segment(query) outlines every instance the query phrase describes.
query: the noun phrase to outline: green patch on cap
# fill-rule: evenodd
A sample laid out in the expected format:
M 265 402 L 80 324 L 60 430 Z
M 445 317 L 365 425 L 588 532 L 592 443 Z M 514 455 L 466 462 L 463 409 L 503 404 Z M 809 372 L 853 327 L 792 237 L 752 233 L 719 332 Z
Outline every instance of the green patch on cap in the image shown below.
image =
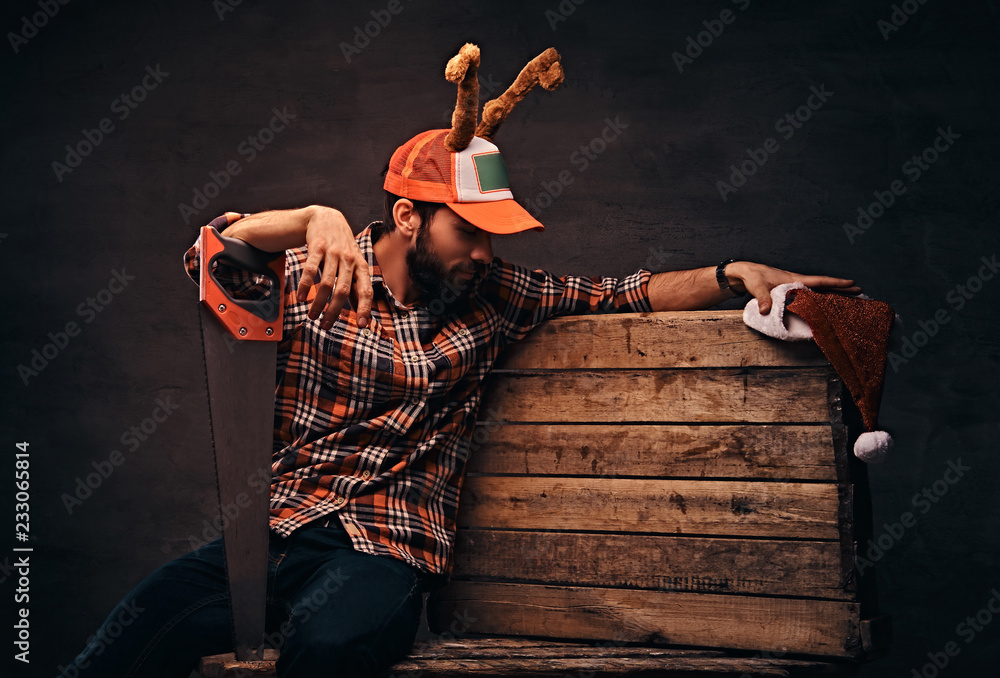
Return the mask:
M 505 163 L 499 152 L 478 154 L 473 157 L 474 164 L 480 189 L 483 193 L 500 190 L 510 190 L 508 175 Z

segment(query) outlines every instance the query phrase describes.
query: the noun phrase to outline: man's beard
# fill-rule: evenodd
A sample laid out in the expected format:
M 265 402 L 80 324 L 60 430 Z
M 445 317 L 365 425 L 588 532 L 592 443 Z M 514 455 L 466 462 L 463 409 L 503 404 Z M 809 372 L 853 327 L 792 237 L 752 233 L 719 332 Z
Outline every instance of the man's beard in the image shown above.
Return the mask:
M 460 280 L 456 274 L 464 269 L 460 268 L 449 271 L 439 257 L 431 251 L 428 229 L 422 225 L 418 231 L 415 247 L 407 251 L 406 260 L 410 277 L 417 286 L 421 299 L 433 314 L 438 315 L 466 300 L 472 289 L 475 278 L 468 281 Z

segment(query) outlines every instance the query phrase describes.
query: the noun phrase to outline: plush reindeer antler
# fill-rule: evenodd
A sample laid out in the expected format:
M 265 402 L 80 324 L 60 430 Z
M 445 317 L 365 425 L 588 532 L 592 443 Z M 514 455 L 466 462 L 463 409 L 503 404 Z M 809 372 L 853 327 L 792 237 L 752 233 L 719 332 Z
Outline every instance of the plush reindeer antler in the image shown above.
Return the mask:
M 486 103 L 483 110 L 483 119 L 475 131 L 475 135 L 491 141 L 497 130 L 515 105 L 521 101 L 538 83 L 545 89 L 551 91 L 563 82 L 564 75 L 560 62 L 560 56 L 554 48 L 549 48 L 526 65 L 514 82 L 501 96 Z
M 480 48 L 472 43 L 466 43 L 455 56 L 450 59 L 445 70 L 445 76 L 447 80 L 458 85 L 457 103 L 452 118 L 452 128 L 445 140 L 445 147 L 450 151 L 459 152 L 468 147 L 475 133 L 478 114 L 478 68 L 480 61 Z

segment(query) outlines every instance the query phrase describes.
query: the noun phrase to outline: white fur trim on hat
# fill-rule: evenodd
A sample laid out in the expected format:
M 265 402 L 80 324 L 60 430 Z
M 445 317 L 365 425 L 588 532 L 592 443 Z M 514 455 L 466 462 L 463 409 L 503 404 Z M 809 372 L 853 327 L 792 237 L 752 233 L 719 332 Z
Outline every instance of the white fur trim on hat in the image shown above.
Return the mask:
M 862 433 L 855 442 L 854 449 L 854 453 L 858 458 L 867 463 L 878 463 L 884 460 L 893 446 L 893 439 L 886 431 L 876 430 Z
M 807 289 L 805 285 L 799 282 L 792 282 L 776 286 L 770 291 L 772 306 L 768 314 L 764 315 L 759 312 L 757 298 L 751 299 L 744 309 L 743 320 L 748 326 L 776 339 L 791 341 L 802 341 L 812 339 L 813 335 L 811 330 L 807 323 L 801 318 L 792 313 L 785 313 L 785 300 L 787 292 L 792 289 Z

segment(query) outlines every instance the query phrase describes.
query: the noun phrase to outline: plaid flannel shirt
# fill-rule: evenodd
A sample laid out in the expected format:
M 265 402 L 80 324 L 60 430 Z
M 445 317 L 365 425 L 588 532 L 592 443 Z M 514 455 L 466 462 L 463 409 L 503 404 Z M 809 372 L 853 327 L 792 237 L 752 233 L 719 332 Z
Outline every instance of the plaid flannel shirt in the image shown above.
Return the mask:
M 650 311 L 647 286 L 651 273 L 643 269 L 623 279 L 559 276 L 514 265 L 497 258 L 474 280 L 475 290 L 459 309 L 435 316 L 420 302 L 408 308 L 397 301 L 386 286 L 372 248 L 380 223 L 376 221 L 355 237 L 369 265 L 374 295 L 371 321 L 366 329 L 358 329 L 355 310 L 348 304 L 329 331 L 307 316 L 312 298 L 300 304 L 295 297 L 306 258 L 306 246 L 286 251 L 283 339 L 279 342 L 270 513 L 270 530 L 285 537 L 312 521 L 338 517 L 358 551 L 398 558 L 430 575 L 449 575 L 460 491 L 485 379 L 501 350 L 553 315 L 617 311 Z M 216 276 L 234 296 L 249 296 L 263 279 L 242 271 L 216 269 Z M 198 241 L 183 256 L 188 275 L 198 283 L 199 249 Z M 219 231 L 246 215 L 226 213 L 210 223 Z

